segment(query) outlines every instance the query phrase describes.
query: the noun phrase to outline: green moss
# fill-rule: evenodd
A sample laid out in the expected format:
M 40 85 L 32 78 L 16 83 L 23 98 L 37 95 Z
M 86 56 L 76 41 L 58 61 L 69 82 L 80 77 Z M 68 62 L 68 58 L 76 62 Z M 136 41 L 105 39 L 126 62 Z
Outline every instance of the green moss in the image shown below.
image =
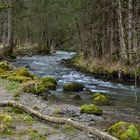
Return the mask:
M 39 132 L 37 130 L 33 129 L 29 129 L 25 132 L 28 134 L 30 140 L 47 140 L 47 138 L 41 134 L 39 134 Z
M 28 115 L 24 117 L 23 120 L 26 124 L 32 125 L 34 121 L 35 120 L 31 117 L 33 116 Z
M 67 133 L 73 134 L 75 132 L 75 128 L 73 126 L 66 124 L 65 124 L 63 128 L 63 130 L 66 134 Z
M 6 114 L 0 114 L 0 119 L 1 123 L 3 123 L 7 125 L 11 125 L 12 121 L 13 120 L 11 116 Z
M 62 110 L 59 108 L 58 108 L 54 110 L 53 115 L 57 117 L 58 117 L 62 114 Z
M 19 83 L 15 82 L 9 82 L 5 85 L 6 89 L 10 90 L 14 90 L 18 88 L 19 87 Z
M 14 130 L 11 128 L 7 127 L 3 132 L 4 135 L 13 135 L 14 134 Z
M 73 82 L 68 83 L 64 84 L 63 89 L 64 91 L 69 92 L 78 92 L 83 90 L 84 89 L 84 85 L 79 83 Z
M 109 103 L 108 97 L 107 97 L 104 95 L 100 93 L 96 93 L 92 96 L 93 100 L 93 103 L 97 105 L 105 105 Z
M 4 61 L 0 62 L 0 69 L 7 71 L 11 70 L 12 69 L 10 65 L 7 61 Z
M 31 81 L 29 82 L 25 84 L 24 83 L 23 92 L 29 93 L 40 94 L 46 91 L 46 86 L 45 88 L 44 84 L 39 81 Z
M 47 89 L 52 90 L 56 90 L 56 85 L 55 84 L 50 82 L 46 82 L 44 85 Z
M 20 69 L 16 69 L 13 74 L 14 75 L 18 76 L 22 76 L 29 77 L 33 79 L 34 77 L 34 75 L 30 73 L 28 69 L 24 68 L 18 68 Z
M 16 82 L 12 81 L 11 81 L 4 79 L 0 78 L 0 85 L 4 88 L 5 88 L 10 91 L 15 92 L 15 89 L 17 93 L 18 90 L 21 86 L 22 85 Z
M 21 83 L 27 82 L 33 80 L 29 77 L 23 76 L 10 76 L 6 79 L 13 81 Z
M 85 104 L 86 105 L 82 105 L 80 109 L 81 113 L 93 114 L 98 115 L 102 115 L 103 114 L 103 110 L 97 106 L 93 104 L 89 105 Z
M 28 69 L 24 68 L 20 68 L 15 70 L 8 76 L 8 78 L 6 79 L 10 80 L 22 83 L 25 82 L 27 82 L 35 79 L 35 76 L 28 71 Z
M 4 114 L 0 114 L 0 134 L 2 134 L 6 132 L 10 127 L 13 121 L 13 119 L 10 115 Z
M 54 83 L 52 84 L 57 85 L 57 82 L 55 78 L 51 76 L 46 76 L 48 77 L 45 77 L 41 79 L 44 84 L 50 83 Z
M 132 140 L 140 140 L 140 133 L 136 126 L 136 125 L 129 123 L 123 122 L 119 122 L 113 125 L 108 129 L 108 133 L 113 136 L 121 140 L 129 140 L 127 139 Z
M 5 111 L 6 112 L 14 114 L 23 114 L 23 111 L 20 109 L 12 107 L 7 107 L 4 109 Z

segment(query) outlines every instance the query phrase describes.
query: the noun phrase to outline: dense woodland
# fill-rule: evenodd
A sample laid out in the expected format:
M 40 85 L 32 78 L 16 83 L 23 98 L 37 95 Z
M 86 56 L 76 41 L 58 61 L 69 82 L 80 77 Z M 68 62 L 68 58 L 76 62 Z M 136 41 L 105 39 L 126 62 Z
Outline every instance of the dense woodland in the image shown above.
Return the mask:
M 105 59 L 111 61 L 118 60 L 126 63 L 127 64 L 134 64 L 139 61 L 140 49 L 139 51 L 140 37 L 139 33 L 140 27 L 140 0 L 107 0 L 109 1 L 101 0 L 47 0 L 42 0 L 38 1 L 34 0 L 0 0 L 0 41 L 1 45 L 7 48 L 9 52 L 12 52 L 13 47 L 34 46 L 40 47 L 40 51 L 47 52 L 52 48 L 71 48 L 79 51 L 83 53 L 85 58 L 89 57 L 92 58 Z
M 140 0 L 0 0 L 0 139 L 35 140 L 99 140 L 140 140 L 140 88 L 137 86 L 140 86 Z

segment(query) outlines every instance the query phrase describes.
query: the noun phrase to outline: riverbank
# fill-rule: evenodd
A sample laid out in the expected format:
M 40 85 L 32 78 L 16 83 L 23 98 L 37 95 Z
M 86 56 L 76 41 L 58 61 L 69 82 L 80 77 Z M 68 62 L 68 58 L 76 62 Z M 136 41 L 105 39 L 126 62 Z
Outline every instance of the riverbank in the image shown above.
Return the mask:
M 120 109 L 119 106 L 115 105 L 111 106 L 101 106 L 101 107 L 104 111 L 103 115 L 102 116 L 98 116 L 91 114 L 84 114 L 80 112 L 80 106 L 75 105 L 71 103 L 70 99 L 70 95 L 66 97 L 69 98 L 69 102 L 65 101 L 66 102 L 61 102 L 61 101 L 57 96 L 53 95 L 48 96 L 47 100 L 39 96 L 33 94 L 25 93 L 19 95 L 21 96 L 15 96 L 14 89 L 13 87 L 13 92 L 0 88 L 0 97 L 1 95 L 0 101 L 2 102 L 6 100 L 12 100 L 22 104 L 41 113 L 41 114 L 58 117 L 59 118 L 67 118 L 80 123 L 86 126 L 95 127 L 99 129 L 100 130 L 105 131 L 108 127 L 117 122 L 122 121 L 129 122 L 137 124 L 140 124 L 140 117 L 139 119 L 140 113 L 137 117 L 136 112 L 136 110 L 129 108 L 125 108 Z M 15 120 L 13 124 L 14 128 L 15 129 L 9 129 L 13 132 L 11 133 L 2 135 L 1 137 L 13 138 L 14 137 L 18 138 L 19 137 L 23 138 L 27 137 L 27 133 L 22 133 L 21 135 L 21 132 L 29 132 L 31 133 L 30 137 L 33 137 L 31 132 L 35 132 L 35 135 L 40 138 L 41 136 L 44 140 L 48 139 L 50 140 L 54 140 L 57 138 L 56 137 L 61 139 L 62 140 L 74 139 L 75 140 L 90 140 L 94 139 L 95 140 L 99 140 L 96 136 L 77 130 L 71 126 L 67 125 L 53 124 L 49 123 L 43 123 L 39 120 L 33 117 L 30 117 L 28 114 L 15 112 L 15 109 L 9 108 L 10 107 L 4 108 L 0 107 L 1 113 L 3 110 L 7 110 L 8 112 L 4 111 L 7 115 L 11 115 L 14 119 Z M 20 124 L 20 128 L 15 126 L 17 123 Z M 129 110 L 129 114 L 125 113 Z M 4 83 L 4 81 L 2 82 L 0 83 Z M 39 129 L 37 129 L 38 127 L 39 125 Z
M 35 45 L 26 45 L 24 46 L 17 46 L 13 48 L 13 53 L 11 54 L 7 54 L 6 49 L 2 46 L 0 46 L 0 60 L 7 60 L 9 61 L 14 59 L 18 56 L 26 56 L 41 55 L 47 55 L 55 53 L 55 52 L 54 50 L 49 48 L 39 47 Z
M 84 58 L 82 54 L 79 54 L 70 59 L 64 60 L 62 63 L 69 67 L 72 67 L 79 71 L 89 74 L 93 75 L 96 78 L 101 79 L 105 81 L 109 81 L 119 83 L 124 83 L 132 85 L 140 85 L 140 68 L 137 68 L 120 64 L 119 62 L 114 62 L 110 63 L 103 61 L 105 60 L 100 60 L 94 59 L 94 60 L 90 58 Z
M 28 93 L 16 94 L 7 92 L 7 94 L 3 93 L 1 96 L 1 102 L 8 99 L 20 102 L 21 103 L 44 114 L 51 116 L 70 118 L 75 121 L 88 126 L 95 127 L 103 131 L 113 124 L 120 121 L 131 122 L 131 123 L 140 124 L 139 102 L 136 103 L 133 94 L 128 94 L 134 90 L 129 87 L 121 85 L 114 84 L 97 80 L 76 71 L 71 68 L 64 67 L 61 63 L 62 60 L 71 58 L 75 53 L 61 52 L 55 52 L 57 53 L 52 55 L 46 56 L 18 57 L 12 64 L 19 69 L 19 67 L 28 67 L 30 71 L 33 74 L 37 75 L 41 78 L 49 75 L 56 77 L 57 81 L 57 85 L 56 90 L 51 91 L 46 93 L 46 99 L 42 96 L 34 94 Z M 92 94 L 88 94 L 85 92 L 80 92 L 76 93 L 68 92 L 67 93 L 63 92 L 63 85 L 69 81 L 79 82 L 83 84 L 91 90 L 94 89 L 94 90 L 98 89 L 98 92 L 106 91 L 105 96 L 106 94 L 110 97 L 111 105 L 103 105 L 99 107 L 103 110 L 102 116 L 98 116 L 93 114 L 81 113 L 80 109 L 81 105 L 86 104 L 93 104 L 92 98 Z M 1 85 L 11 90 L 15 88 L 17 89 L 17 86 L 13 82 L 6 85 Z M 75 95 L 79 95 L 81 99 L 76 100 L 73 98 Z M 87 139 L 95 136 L 89 134 Z M 4 81 L 0 82 L 4 84 Z

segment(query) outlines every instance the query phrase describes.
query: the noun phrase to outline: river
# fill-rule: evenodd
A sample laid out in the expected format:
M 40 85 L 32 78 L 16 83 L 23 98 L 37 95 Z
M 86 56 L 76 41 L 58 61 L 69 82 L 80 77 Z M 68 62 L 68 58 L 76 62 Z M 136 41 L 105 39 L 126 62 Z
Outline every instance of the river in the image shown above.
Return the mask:
M 16 61 L 12 63 L 16 66 L 25 67 L 26 67 L 32 72 L 37 75 L 41 77 L 48 76 L 46 75 L 51 75 L 56 77 L 58 81 L 57 91 L 54 93 L 61 97 L 63 94 L 63 88 L 62 88 L 64 83 L 72 81 L 77 82 L 83 83 L 87 88 L 94 92 L 100 92 L 108 95 L 112 97 L 118 110 L 122 110 L 127 111 L 128 107 L 130 112 L 131 109 L 136 111 L 135 112 L 138 116 L 140 113 L 140 87 L 135 88 L 134 86 L 127 85 L 119 83 L 108 82 L 93 78 L 95 77 L 90 75 L 88 75 L 81 72 L 75 70 L 75 69 L 64 66 L 61 62 L 63 59 L 67 59 L 71 58 L 76 54 L 72 52 L 58 51 L 56 53 L 52 55 L 40 56 L 40 55 L 28 57 L 28 56 L 21 57 L 17 57 Z

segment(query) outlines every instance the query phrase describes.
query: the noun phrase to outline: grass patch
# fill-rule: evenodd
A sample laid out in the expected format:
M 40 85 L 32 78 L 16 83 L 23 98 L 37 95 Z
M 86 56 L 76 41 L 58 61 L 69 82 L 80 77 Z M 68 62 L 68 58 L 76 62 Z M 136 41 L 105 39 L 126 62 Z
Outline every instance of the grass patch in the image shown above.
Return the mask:
M 10 91 L 14 91 L 20 88 L 21 86 L 21 84 L 17 82 L 11 81 L 4 79 L 0 79 L 0 86 Z
M 65 124 L 63 128 L 64 133 L 73 134 L 75 132 L 75 128 L 73 126 L 66 124 Z
M 60 108 L 56 108 L 53 113 L 53 116 L 58 117 L 60 117 L 62 113 L 62 110 Z

